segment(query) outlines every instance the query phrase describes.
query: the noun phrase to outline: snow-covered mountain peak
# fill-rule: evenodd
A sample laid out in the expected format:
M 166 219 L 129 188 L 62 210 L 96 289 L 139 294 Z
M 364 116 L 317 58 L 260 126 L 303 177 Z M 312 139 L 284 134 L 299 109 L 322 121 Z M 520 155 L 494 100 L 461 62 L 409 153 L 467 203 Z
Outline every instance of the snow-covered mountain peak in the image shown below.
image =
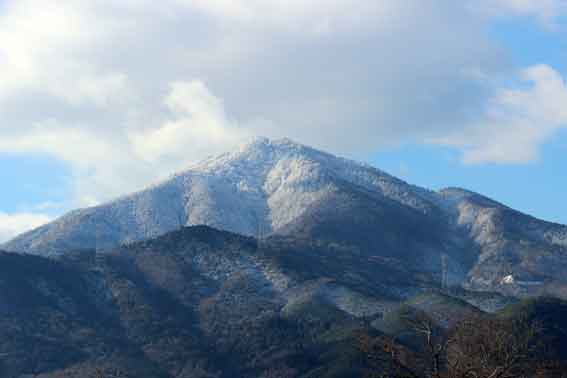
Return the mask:
M 204 225 L 235 233 L 263 238 L 271 233 L 306 240 L 324 240 L 342 248 L 346 246 L 362 253 L 400 261 L 412 269 L 417 268 L 435 272 L 448 255 L 448 268 L 457 281 L 467 280 L 471 286 L 498 291 L 503 274 L 520 277 L 532 272 L 562 280 L 567 262 L 567 227 L 539 221 L 471 191 L 457 188 L 450 188 L 434 192 L 412 185 L 370 166 L 314 149 L 286 139 L 274 140 L 258 138 L 229 153 L 207 159 L 168 180 L 143 190 L 102 205 L 70 213 L 51 223 L 22 235 L 1 247 L 6 250 L 48 255 L 60 254 L 70 250 L 95 249 L 99 251 L 143 239 L 150 239 L 185 226 Z
M 373 191 L 377 190 L 381 187 L 389 191 L 388 186 L 394 185 L 408 186 L 404 182 L 392 176 L 369 165 L 333 155 L 293 141 L 287 138 L 273 140 L 266 138 L 256 138 L 251 141 L 242 145 L 234 151 L 204 160 L 189 167 L 187 171 L 179 175 L 189 175 L 197 174 L 220 177 L 232 181 L 239 180 L 254 181 L 255 185 L 271 187 L 275 181 L 282 180 L 286 177 L 305 181 L 310 178 L 320 180 L 323 176 L 360 186 Z
M 271 140 L 266 138 L 257 138 L 239 147 L 235 151 L 207 159 L 190 167 L 187 171 L 177 176 L 189 178 L 198 175 L 212 179 L 217 178 L 234 186 L 236 191 L 255 192 L 268 196 L 275 194 L 280 188 L 288 193 L 291 189 L 302 192 L 315 190 L 325 185 L 324 181 L 332 181 L 337 179 L 354 183 L 362 177 L 381 175 L 376 169 L 311 148 L 288 139 Z
M 17 238 L 7 245 L 9 249 L 16 250 L 48 249 L 70 244 L 89 248 L 95 239 L 95 245 L 113 245 L 156 236 L 186 225 L 206 225 L 242 234 L 255 236 L 279 230 L 300 219 L 303 215 L 324 203 L 331 208 L 338 192 L 351 199 L 362 193 L 375 201 L 392 201 L 428 214 L 437 206 L 432 199 L 436 194 L 408 184 L 373 167 L 311 148 L 287 139 L 272 140 L 265 138 L 257 138 L 231 152 L 207 159 L 190 167 L 172 178 L 140 192 L 125 196 L 87 211 L 70 213 L 55 222 Z
M 279 159 L 303 155 L 304 158 L 311 153 L 312 156 L 315 151 L 305 146 L 287 139 L 272 140 L 264 137 L 257 137 L 240 146 L 234 151 L 210 158 L 195 164 L 189 168 L 189 171 L 226 173 L 227 169 L 238 167 L 248 166 L 249 168 L 273 165 Z M 251 174 L 256 173 L 253 170 Z
M 332 155 L 286 139 L 271 140 L 266 138 L 257 138 L 231 152 L 207 159 L 174 176 L 170 179 L 141 191 L 88 210 L 69 213 L 57 221 L 18 237 L 7 245 L 7 249 L 30 251 L 40 250 L 55 251 L 62 245 L 88 248 L 94 246 L 109 246 L 156 236 L 186 225 L 207 225 L 242 234 L 256 236 L 279 230 L 296 221 L 304 214 L 325 201 L 330 202 L 337 190 L 343 192 L 361 191 L 378 199 L 385 198 L 416 209 L 429 209 L 431 205 L 420 190 L 370 166 Z

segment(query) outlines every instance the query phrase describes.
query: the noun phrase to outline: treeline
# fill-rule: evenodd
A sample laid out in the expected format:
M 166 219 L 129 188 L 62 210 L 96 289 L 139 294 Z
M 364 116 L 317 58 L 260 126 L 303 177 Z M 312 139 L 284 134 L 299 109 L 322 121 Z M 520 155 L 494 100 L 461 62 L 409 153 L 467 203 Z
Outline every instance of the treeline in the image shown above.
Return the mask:
M 400 320 L 404 325 L 403 330 L 391 335 L 382 334 L 376 335 L 370 330 L 362 331 L 357 339 L 358 347 L 369 368 L 366 373 L 366 378 L 563 378 L 567 376 L 567 305 L 558 299 L 538 299 L 528 301 L 512 306 L 497 314 L 476 313 L 470 315 L 450 327 L 442 327 L 425 312 L 413 309 L 401 313 Z

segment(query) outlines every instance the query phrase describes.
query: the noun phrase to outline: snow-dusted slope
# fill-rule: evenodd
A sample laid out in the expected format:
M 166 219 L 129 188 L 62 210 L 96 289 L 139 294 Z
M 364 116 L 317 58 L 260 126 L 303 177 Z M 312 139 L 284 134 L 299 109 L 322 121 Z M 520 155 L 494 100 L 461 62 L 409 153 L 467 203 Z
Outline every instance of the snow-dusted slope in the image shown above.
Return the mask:
M 97 207 L 74 211 L 51 223 L 20 236 L 3 246 L 7 250 L 45 255 L 52 255 L 75 249 L 101 249 L 157 236 L 187 225 L 206 225 L 244 235 L 262 237 L 272 234 L 285 235 L 303 240 L 320 240 L 348 252 L 365 255 L 373 264 L 380 264 L 406 273 L 418 271 L 440 281 L 444 278 L 448 284 L 463 284 L 474 289 L 499 291 L 516 295 L 558 293 L 567 297 L 567 280 L 563 278 L 567 267 L 567 227 L 542 221 L 515 211 L 497 202 L 470 191 L 454 188 L 433 192 L 409 184 L 370 166 L 331 155 L 287 140 L 258 139 L 233 152 L 206 160 L 167 180 L 145 190 Z
M 47 225 L 18 237 L 3 247 L 9 250 L 36 253 L 55 253 L 68 249 L 103 248 L 159 235 L 186 225 L 206 225 L 246 235 L 263 236 L 281 229 L 300 217 L 309 207 L 348 184 L 370 192 L 374 195 L 387 198 L 423 213 L 431 212 L 435 205 L 427 198 L 435 194 L 412 186 L 372 167 L 334 156 L 287 140 L 257 139 L 236 151 L 206 160 L 164 182 L 145 190 L 97 207 L 74 211 Z
M 440 191 L 440 194 L 453 209 L 457 228 L 478 247 L 475 264 L 469 272 L 467 286 L 474 289 L 489 290 L 497 290 L 508 294 L 521 295 L 554 295 L 567 296 L 567 281 L 564 276 L 567 269 L 567 226 L 543 221 L 519 212 L 479 194 L 461 189 L 450 188 Z

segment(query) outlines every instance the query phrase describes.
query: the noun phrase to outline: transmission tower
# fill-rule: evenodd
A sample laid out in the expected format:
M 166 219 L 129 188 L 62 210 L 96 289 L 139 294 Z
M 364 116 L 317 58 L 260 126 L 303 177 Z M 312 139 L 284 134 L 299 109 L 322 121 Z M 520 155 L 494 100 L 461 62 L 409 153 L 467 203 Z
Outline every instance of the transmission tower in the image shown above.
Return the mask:
M 442 254 L 441 259 L 441 268 L 442 272 L 441 283 L 442 288 L 445 292 L 448 288 L 449 284 L 448 270 L 449 260 L 447 255 L 446 254 Z
M 258 246 L 260 249 L 263 245 L 264 240 L 266 235 L 266 228 L 264 222 L 263 222 L 259 219 L 258 218 L 257 227 L 257 238 Z

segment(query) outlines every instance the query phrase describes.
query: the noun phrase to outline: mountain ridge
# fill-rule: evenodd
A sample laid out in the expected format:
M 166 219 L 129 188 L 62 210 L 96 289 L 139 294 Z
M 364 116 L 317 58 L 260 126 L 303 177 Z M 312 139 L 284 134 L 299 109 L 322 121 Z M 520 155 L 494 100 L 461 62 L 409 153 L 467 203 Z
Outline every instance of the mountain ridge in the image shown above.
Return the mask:
M 185 226 L 204 225 L 239 234 L 262 239 L 270 235 L 279 235 L 339 245 L 373 259 L 393 261 L 435 278 L 443 285 L 455 285 L 477 290 L 502 292 L 507 295 L 525 295 L 550 294 L 567 296 L 567 284 L 562 273 L 567 267 L 567 226 L 538 220 L 482 195 L 461 188 L 447 188 L 436 192 L 412 185 L 376 168 L 295 143 L 289 139 L 275 140 L 260 138 L 240 147 L 237 151 L 206 159 L 158 184 L 99 206 L 71 212 L 51 223 L 19 236 L 1 247 L 6 250 L 50 256 L 62 254 L 69 250 L 86 249 L 108 250 L 120 245 L 156 237 Z M 522 287 L 522 282 L 539 282 L 538 286 Z
M 192 194 L 201 195 L 202 186 L 221 184 L 233 186 L 243 194 L 252 194 L 252 198 L 248 199 L 248 206 L 255 207 L 278 189 L 282 177 L 291 181 L 311 180 L 307 184 L 314 185 L 321 184 L 327 177 L 320 177 L 331 174 L 347 177 L 346 181 L 368 188 L 369 184 L 363 177 L 357 181 L 357 177 L 369 172 L 396 185 L 414 187 L 376 168 L 347 159 L 337 157 L 285 139 L 273 141 L 265 138 L 259 138 L 243 146 L 237 151 L 206 159 L 167 179 L 138 192 L 125 195 L 102 205 L 72 211 L 55 221 L 84 214 L 103 207 L 112 206 L 124 201 L 130 201 L 136 197 L 152 191 L 174 186 L 183 181 L 193 181 L 184 185 L 192 185 L 196 188 Z M 212 226 L 249 235 L 257 235 L 257 231 L 251 228 L 241 229 L 233 225 L 229 226 L 214 223 L 200 217 L 198 208 L 192 214 L 189 210 L 186 219 L 178 220 L 179 225 L 208 224 Z M 2 245 L 9 250 L 20 251 L 28 249 L 21 235 Z M 40 230 L 46 230 L 52 223 L 31 231 L 32 234 Z M 163 232 L 150 232 L 147 237 L 155 236 Z M 190 198 L 195 202 L 208 199 L 204 198 Z M 268 209 L 257 209 L 256 212 L 260 213 Z M 134 237 L 131 241 L 142 239 L 141 237 Z M 265 223 L 264 228 L 274 228 Z M 346 167 L 352 168 L 352 172 L 347 172 Z M 322 162 L 329 165 L 321 167 Z M 301 209 L 294 208 L 295 213 Z M 40 249 L 39 246 L 30 249 Z M 28 231 L 25 235 L 32 235 Z M 167 231 L 174 229 L 170 227 Z
M 141 241 L 100 253 L 92 250 L 65 253 L 54 258 L 0 252 L 0 311 L 0 377 L 34 376 L 43 378 L 121 376 L 177 378 L 292 377 L 300 378 L 319 377 L 331 378 L 361 376 L 385 367 L 368 364 L 365 351 L 358 348 L 360 338 L 367 334 L 373 337 L 400 337 L 400 346 L 409 352 L 419 353 L 418 337 L 407 316 L 430 317 L 436 330 L 449 330 L 462 320 L 472 317 L 477 324 L 503 314 L 513 317 L 528 314 L 537 321 L 542 318 L 549 327 L 564 326 L 566 305 L 562 302 L 523 302 L 497 294 L 462 291 L 445 292 L 435 288 L 435 283 L 425 277 L 420 286 L 406 267 L 384 265 L 369 261 L 363 253 L 337 246 L 276 235 L 260 240 L 204 226 L 182 228 L 150 240 Z M 564 352 L 565 335 L 551 327 L 547 334 L 553 343 L 552 356 Z M 383 355 L 383 363 L 388 364 L 393 355 Z M 418 372 L 420 365 L 409 364 Z M 387 288 L 400 288 L 396 294 Z

